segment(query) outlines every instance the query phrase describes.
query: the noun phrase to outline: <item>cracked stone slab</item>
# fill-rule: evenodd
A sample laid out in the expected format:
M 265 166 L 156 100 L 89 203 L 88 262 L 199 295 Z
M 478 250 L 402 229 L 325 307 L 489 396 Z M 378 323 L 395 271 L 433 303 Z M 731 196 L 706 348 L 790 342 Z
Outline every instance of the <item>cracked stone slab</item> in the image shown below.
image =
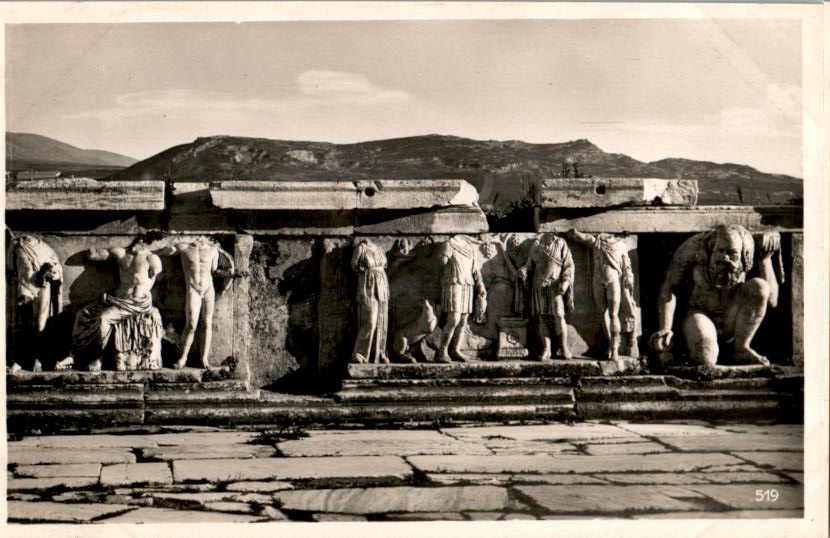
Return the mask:
M 711 483 L 700 474 L 696 473 L 606 473 L 595 475 L 597 477 L 611 482 L 623 484 L 638 484 L 642 485 L 649 484 L 677 485 L 694 484 L 707 484 Z
M 98 476 L 94 477 L 59 477 L 37 478 L 15 478 L 7 480 L 7 491 L 36 490 L 42 490 L 56 487 L 73 488 L 82 488 L 92 486 L 98 484 Z
M 426 476 L 432 482 L 445 485 L 452 485 L 462 483 L 467 483 L 479 485 L 508 485 L 522 483 L 557 484 L 565 485 L 572 484 L 602 484 L 607 482 L 598 478 L 585 475 L 573 474 L 495 474 L 477 473 L 449 474 L 431 473 Z
M 235 482 L 231 483 L 226 486 L 226 491 L 262 493 L 266 493 L 294 488 L 293 483 L 282 481 L 245 481 L 241 482 Z
M 27 449 L 35 447 L 46 448 L 91 449 L 140 448 L 154 446 L 153 435 L 131 435 L 94 434 L 90 435 L 71 435 L 37 436 L 27 437 L 19 441 L 9 443 L 9 448 L 18 447 Z
M 502 426 L 446 428 L 441 432 L 456 438 L 471 441 L 509 439 L 520 441 L 542 441 L 559 443 L 572 442 L 596 441 L 597 439 L 643 441 L 640 436 L 614 425 L 586 422 L 571 426 L 564 424 L 554 424 L 523 426 Z
M 106 516 L 118 514 L 133 510 L 134 507 L 126 505 L 65 503 L 46 502 L 8 501 L 8 522 L 35 523 L 39 522 L 64 523 L 87 523 Z
M 204 504 L 205 508 L 212 511 L 236 513 L 243 513 L 247 514 L 254 513 L 254 511 L 250 504 L 244 502 L 228 501 L 217 501 L 215 502 L 209 502 Z
M 391 521 L 461 521 L 465 520 L 462 514 L 451 512 L 417 512 L 415 513 L 391 514 L 385 514 L 383 519 Z
M 664 445 L 654 442 L 632 442 L 630 443 L 625 443 L 589 444 L 584 447 L 588 454 L 597 456 L 602 455 L 619 455 L 658 453 L 670 451 Z
M 150 496 L 155 500 L 186 504 L 203 504 L 213 502 L 218 502 L 228 500 L 232 500 L 236 494 L 235 492 L 206 492 L 184 493 L 169 493 L 161 491 L 162 492 L 145 493 L 144 496 Z
M 123 486 L 135 484 L 163 485 L 172 484 L 172 475 L 168 463 L 154 462 L 149 463 L 140 463 L 120 464 L 104 466 L 101 472 L 100 482 L 104 486 Z
M 101 468 L 101 463 L 78 463 L 76 464 L 31 465 L 20 465 L 15 468 L 15 475 L 19 477 L 45 478 L 56 477 L 93 477 L 97 478 L 100 474 Z
M 636 434 L 649 437 L 666 437 L 687 436 L 728 434 L 729 432 L 705 425 L 700 424 L 678 423 L 662 423 L 658 424 L 638 423 L 617 423 L 618 427 Z
M 308 437 L 278 443 L 277 447 L 285 456 L 351 456 L 392 455 L 403 456 L 421 454 L 490 454 L 486 448 L 469 442 L 461 441 L 433 430 L 375 430 L 373 431 L 310 431 Z
M 767 425 L 755 424 L 724 424 L 714 426 L 715 430 L 731 433 L 771 434 L 774 435 L 791 435 L 803 438 L 803 432 L 804 428 L 803 424 L 771 424 Z
M 740 471 L 736 472 L 726 472 L 692 473 L 693 476 L 707 480 L 712 483 L 724 484 L 743 483 L 757 483 L 761 484 L 768 483 L 787 483 L 787 479 L 772 473 L 760 472 L 747 472 Z
M 207 432 L 198 432 L 166 433 L 149 436 L 153 443 L 160 447 L 184 447 L 191 449 L 202 446 L 214 448 L 235 445 L 241 445 L 253 441 L 259 437 L 259 433 L 255 432 L 237 431 L 209 431 Z
M 455 487 L 421 488 L 417 487 L 391 487 L 289 491 L 275 493 L 274 498 L 280 502 L 282 509 L 318 512 L 329 512 L 363 514 L 376 514 L 394 512 L 460 512 L 465 511 L 520 510 L 528 508 L 512 498 L 506 489 L 492 486 L 465 486 Z
M 803 508 L 803 502 L 804 490 L 802 485 L 788 485 L 748 484 L 746 485 L 699 485 L 689 486 L 689 488 L 715 500 L 719 503 L 740 510 L 787 510 Z M 776 501 L 769 500 L 762 494 L 767 490 L 774 490 L 779 494 Z M 757 492 L 761 491 L 763 500 L 758 500 Z
M 513 473 L 588 473 L 646 471 L 659 472 L 689 472 L 710 466 L 742 463 L 738 458 L 724 454 L 667 453 L 647 456 L 638 455 L 589 456 L 585 455 L 504 455 L 482 456 L 414 456 L 407 458 L 415 467 L 427 473 L 485 473 L 490 472 Z
M 700 496 L 672 486 L 644 486 L 636 485 L 611 487 L 607 486 L 575 485 L 567 488 L 552 486 L 518 486 L 518 490 L 531 498 L 540 505 L 554 513 L 583 513 L 587 512 L 614 513 L 637 511 L 692 511 L 700 506 L 687 498 L 694 498 Z
M 318 522 L 364 522 L 369 520 L 364 516 L 349 514 L 338 514 L 318 513 L 311 516 L 312 520 Z
M 763 451 L 772 450 L 795 451 L 801 452 L 803 448 L 803 440 L 801 436 L 745 433 L 746 434 L 720 434 L 704 436 L 658 437 L 663 442 L 680 450 L 687 451 L 752 451 L 756 450 Z
M 262 517 L 244 514 L 236 514 L 220 512 L 185 510 L 179 510 L 150 507 L 141 507 L 125 514 L 105 519 L 102 523 L 231 523 L 245 523 L 261 521 Z
M 173 475 L 176 482 L 191 481 L 245 481 L 275 479 L 281 480 L 335 478 L 404 479 L 412 476 L 412 469 L 401 457 L 387 456 L 345 456 L 343 457 L 316 457 L 259 459 L 181 460 L 173 462 Z
M 802 472 L 804 467 L 803 458 L 803 453 L 785 452 L 735 452 L 732 454 L 762 466 L 770 466 L 779 470 Z
M 136 459 L 134 454 L 126 450 L 120 449 L 72 449 L 44 447 L 31 447 L 9 446 L 8 451 L 8 462 L 20 465 L 87 463 L 134 463 Z
M 255 458 L 267 458 L 275 455 L 276 451 L 272 446 L 248 444 L 234 444 L 226 446 L 210 444 L 202 446 L 170 446 L 146 448 L 142 450 L 142 457 L 169 461 L 180 459 L 214 459 Z

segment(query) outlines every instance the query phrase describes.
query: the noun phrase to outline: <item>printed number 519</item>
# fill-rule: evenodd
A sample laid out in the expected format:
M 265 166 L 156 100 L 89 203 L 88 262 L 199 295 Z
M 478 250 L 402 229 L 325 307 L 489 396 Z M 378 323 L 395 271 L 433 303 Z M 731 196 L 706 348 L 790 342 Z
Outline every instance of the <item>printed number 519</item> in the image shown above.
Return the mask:
M 755 489 L 755 502 L 776 502 L 779 497 L 779 492 L 775 489 L 767 489 L 763 490 L 759 489 Z

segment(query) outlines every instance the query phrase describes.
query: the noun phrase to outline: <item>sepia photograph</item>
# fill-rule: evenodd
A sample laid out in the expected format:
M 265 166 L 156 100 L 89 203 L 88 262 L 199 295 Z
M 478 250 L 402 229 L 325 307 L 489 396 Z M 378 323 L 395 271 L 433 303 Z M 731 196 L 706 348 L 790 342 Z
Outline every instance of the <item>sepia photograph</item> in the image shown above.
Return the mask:
M 348 533 L 546 535 L 553 533 L 719 535 L 734 533 L 707 520 L 751 522 L 751 536 L 827 535 L 827 294 L 826 137 L 822 107 L 822 5 L 395 3 L 147 3 L 2 6 L 5 124 L 5 480 L 5 527 L 16 536 L 98 534 L 179 535 L 191 524 L 233 523 L 242 532 Z M 611 521 L 671 527 L 609 527 Z

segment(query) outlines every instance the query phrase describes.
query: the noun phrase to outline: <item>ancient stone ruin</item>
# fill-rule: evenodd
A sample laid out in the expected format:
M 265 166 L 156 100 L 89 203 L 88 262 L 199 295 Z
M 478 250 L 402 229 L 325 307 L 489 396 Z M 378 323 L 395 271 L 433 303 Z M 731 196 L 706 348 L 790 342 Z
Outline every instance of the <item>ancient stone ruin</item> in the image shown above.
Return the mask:
M 693 417 L 767 416 L 800 418 L 803 391 L 802 216 L 801 207 L 698 206 L 695 181 L 625 178 L 559 178 L 544 181 L 530 229 L 491 230 L 474 188 L 463 180 L 399 180 L 308 182 L 232 181 L 185 183 L 59 180 L 20 182 L 7 189 L 7 410 L 10 429 L 132 424 L 446 421 L 450 420 Z

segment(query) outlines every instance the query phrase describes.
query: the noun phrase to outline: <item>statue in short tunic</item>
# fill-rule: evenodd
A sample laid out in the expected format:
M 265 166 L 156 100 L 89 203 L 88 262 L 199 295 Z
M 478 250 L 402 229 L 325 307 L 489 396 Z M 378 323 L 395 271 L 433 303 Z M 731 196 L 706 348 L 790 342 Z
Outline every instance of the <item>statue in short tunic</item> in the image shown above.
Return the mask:
M 538 333 L 542 341 L 542 350 L 538 358 L 543 361 L 552 358 L 552 351 L 549 325 L 552 321 L 559 343 L 559 351 L 564 359 L 573 358 L 568 346 L 567 333 L 566 312 L 573 309 L 573 294 L 574 266 L 571 252 L 565 240 L 552 234 L 542 234 L 541 238 L 533 245 L 526 262 L 518 271 L 523 282 L 528 280 L 530 272 L 530 314 L 537 321 Z
M 350 266 L 357 274 L 358 279 L 356 293 L 357 315 L 357 332 L 351 362 L 356 363 L 389 363 L 386 348 L 387 342 L 389 286 L 386 273 L 387 259 L 383 249 L 368 239 L 361 239 L 355 247 Z
M 447 363 L 453 359 L 463 362 L 473 358 L 462 351 L 466 343 L 466 336 L 469 314 L 475 313 L 474 320 L 478 323 L 486 323 L 486 290 L 481 277 L 477 261 L 476 247 L 466 236 L 454 236 L 440 246 L 439 256 L 444 266 L 441 279 L 442 289 L 441 305 L 447 319 L 442 329 L 440 348 L 435 360 Z

